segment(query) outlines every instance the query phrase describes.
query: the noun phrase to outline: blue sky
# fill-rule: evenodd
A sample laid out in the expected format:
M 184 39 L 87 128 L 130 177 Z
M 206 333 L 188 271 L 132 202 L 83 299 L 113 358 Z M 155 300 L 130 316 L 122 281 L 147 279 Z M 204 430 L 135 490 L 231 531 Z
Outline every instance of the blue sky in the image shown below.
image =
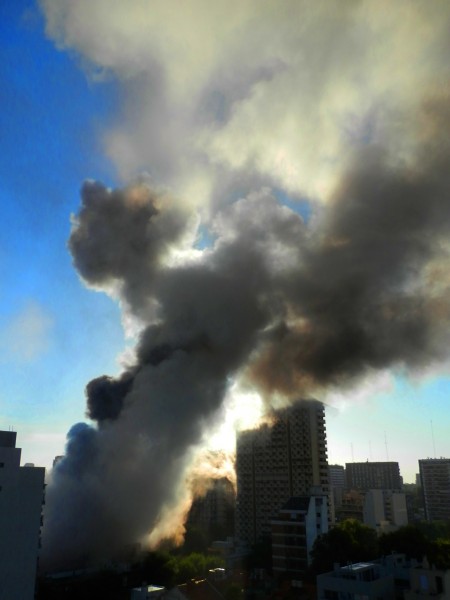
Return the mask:
M 35 3 L 22 0 L 7 0 L 0 4 L 0 35 L 2 50 L 0 56 L 1 98 L 0 127 L 2 149 L 0 156 L 0 202 L 2 209 L 0 224 L 0 271 L 2 284 L 0 298 L 0 377 L 3 385 L 0 394 L 0 427 L 17 429 L 24 460 L 49 465 L 54 455 L 62 452 L 66 433 L 73 423 L 84 419 L 84 385 L 96 375 L 118 373 L 117 357 L 125 346 L 119 307 L 106 295 L 87 289 L 79 280 L 66 247 L 70 229 L 70 215 L 78 210 L 80 185 L 87 178 L 99 179 L 108 186 L 123 183 L 110 156 L 113 152 L 105 150 L 105 135 L 125 114 L 123 91 L 114 76 L 98 82 L 86 76 L 81 59 L 75 52 L 58 50 L 53 42 L 46 38 L 44 18 Z M 417 459 L 429 456 L 450 456 L 449 376 L 441 369 L 441 374 L 411 381 L 399 373 L 391 374 L 389 382 L 369 389 L 362 399 L 339 403 L 328 413 L 329 462 L 357 460 L 399 460 L 406 480 L 412 481 L 417 468 Z M 278 199 L 292 207 L 288 191 L 275 190 Z M 308 206 L 303 202 L 299 212 L 308 217 Z M 203 244 L 209 239 L 205 232 Z
M 0 123 L 2 150 L 0 154 L 0 200 L 2 211 L 0 226 L 0 267 L 2 280 L 0 322 L 1 339 L 0 360 L 1 391 L 0 396 L 0 418 L 2 428 L 14 427 L 18 431 L 26 461 L 48 461 L 47 451 L 43 448 L 41 435 L 47 435 L 54 449 L 61 451 L 65 433 L 72 422 L 83 418 L 84 386 L 89 379 L 100 373 L 117 372 L 116 357 L 124 342 L 118 307 L 107 296 L 85 289 L 72 266 L 66 244 L 70 229 L 70 216 L 78 207 L 80 185 L 85 177 L 97 177 L 108 183 L 114 183 L 114 170 L 101 153 L 101 130 L 116 111 L 117 94 L 113 83 L 92 87 L 70 56 L 56 50 L 43 33 L 43 19 L 33 2 L 9 1 L 0 4 L 0 35 L 2 42 L 0 72 L 2 81 Z M 37 435 L 40 443 L 28 446 L 27 439 Z

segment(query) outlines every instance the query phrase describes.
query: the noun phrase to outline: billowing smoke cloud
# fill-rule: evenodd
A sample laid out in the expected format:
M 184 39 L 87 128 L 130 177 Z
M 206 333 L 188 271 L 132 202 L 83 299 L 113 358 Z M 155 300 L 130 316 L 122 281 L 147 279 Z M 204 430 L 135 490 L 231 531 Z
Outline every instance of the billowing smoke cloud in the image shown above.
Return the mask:
M 88 413 L 96 426 L 76 425 L 70 432 L 65 460 L 58 464 L 49 491 L 44 545 L 62 561 L 111 555 L 128 542 L 178 533 L 194 456 L 204 435 L 222 416 L 224 398 L 235 380 L 259 390 L 269 404 L 274 396 L 288 401 L 355 383 L 374 370 L 396 367 L 417 370 L 449 355 L 448 263 L 450 223 L 450 117 L 447 94 L 440 83 L 447 82 L 448 4 L 404 3 L 387 8 L 381 3 L 289 3 L 238 2 L 234 8 L 218 3 L 189 2 L 189 15 L 167 12 L 168 3 L 139 0 L 114 6 L 103 0 L 76 3 L 44 0 L 49 31 L 60 43 L 82 51 L 87 59 L 117 75 L 131 95 L 123 126 L 106 138 L 109 151 L 125 176 L 146 167 L 158 185 L 143 182 L 113 191 L 89 182 L 82 189 L 82 206 L 74 221 L 69 246 L 77 270 L 87 284 L 120 298 L 124 310 L 142 323 L 135 361 L 118 379 L 102 376 L 87 385 Z M 310 201 L 307 221 L 283 203 L 287 196 Z M 206 226 L 212 241 L 203 251 L 193 248 L 194 234 Z M 171 187 L 172 193 L 160 191 L 163 184 Z

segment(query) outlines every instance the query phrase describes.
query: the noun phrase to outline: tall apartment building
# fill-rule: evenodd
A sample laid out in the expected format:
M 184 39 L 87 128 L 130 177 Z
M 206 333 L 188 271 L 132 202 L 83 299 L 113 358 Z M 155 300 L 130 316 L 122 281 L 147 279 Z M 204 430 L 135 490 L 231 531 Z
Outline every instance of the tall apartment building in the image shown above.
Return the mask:
M 331 522 L 334 523 L 336 516 L 336 511 L 340 510 L 343 502 L 344 491 L 346 487 L 345 469 L 342 465 L 338 465 L 328 465 L 329 486 L 330 490 L 331 510 Z
M 325 419 L 323 405 L 316 401 L 301 401 L 294 407 L 277 412 L 272 423 L 253 430 L 240 432 L 237 437 L 236 466 L 237 484 L 236 537 L 250 545 L 265 536 L 270 535 L 270 522 L 290 498 L 314 494 L 328 494 L 328 476 Z
M 21 449 L 16 448 L 16 432 L 0 431 L 0 598 L 11 600 L 30 600 L 34 599 L 35 581 L 40 540 L 41 514 L 44 497 L 44 487 L 45 469 L 32 466 L 20 467 Z
M 346 471 L 347 487 L 350 489 L 366 490 L 375 489 L 387 489 L 400 491 L 402 488 L 402 480 L 398 462 L 371 462 L 370 461 L 357 463 L 346 463 Z
M 226 478 L 219 479 L 212 479 L 209 483 L 209 488 L 204 495 L 195 499 L 190 510 L 187 521 L 187 525 L 193 527 L 202 532 L 209 544 L 214 540 L 223 539 L 234 535 L 235 492 L 233 484 Z
M 438 459 L 425 459 L 419 460 L 420 477 L 424 502 L 425 514 L 426 520 L 441 520 L 450 519 L 450 459 L 446 458 Z
M 346 486 L 345 469 L 342 465 L 338 465 L 328 465 L 329 483 L 330 487 L 335 488 L 345 488 Z

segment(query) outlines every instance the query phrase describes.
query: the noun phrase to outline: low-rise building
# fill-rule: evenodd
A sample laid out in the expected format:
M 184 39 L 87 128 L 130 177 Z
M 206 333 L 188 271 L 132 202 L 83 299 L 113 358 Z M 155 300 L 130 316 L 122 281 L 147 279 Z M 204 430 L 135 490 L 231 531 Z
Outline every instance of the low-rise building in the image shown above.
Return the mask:
M 318 600 L 347 600 L 350 598 L 364 598 L 364 600 L 394 600 L 395 596 L 394 575 L 386 573 L 380 565 L 372 562 L 361 562 L 337 568 L 331 572 L 317 576 L 317 596 Z
M 434 569 L 430 569 L 428 565 L 421 565 L 410 570 L 410 590 L 405 591 L 404 596 L 404 600 L 415 600 L 427 598 L 432 598 L 435 600 L 450 600 L 450 570 L 445 571 Z

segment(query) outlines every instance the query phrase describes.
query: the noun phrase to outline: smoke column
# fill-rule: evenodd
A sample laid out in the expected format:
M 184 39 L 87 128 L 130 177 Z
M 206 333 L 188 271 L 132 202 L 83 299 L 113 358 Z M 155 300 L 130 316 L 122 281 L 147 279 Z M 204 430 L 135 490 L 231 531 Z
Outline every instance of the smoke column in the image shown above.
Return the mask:
M 193 462 L 206 432 L 222 418 L 225 399 L 234 381 L 258 391 L 270 407 L 273 398 L 288 401 L 354 385 L 381 368 L 419 370 L 449 357 L 448 263 L 450 223 L 450 118 L 448 91 L 448 4 L 414 2 L 390 7 L 396 14 L 386 23 L 387 4 L 357 3 L 286 3 L 284 12 L 277 3 L 238 2 L 233 10 L 222 3 L 188 2 L 193 12 L 175 20 L 162 3 L 139 0 L 113 7 L 102 0 L 75 3 L 47 0 L 42 2 L 50 34 L 59 44 L 80 51 L 90 64 L 111 71 L 129 93 L 123 122 L 106 137 L 107 151 L 126 179 L 146 168 L 153 176 L 111 191 L 98 182 L 85 182 L 68 244 L 74 264 L 85 284 L 119 298 L 124 311 L 142 325 L 133 363 L 117 379 L 102 375 L 86 385 L 88 414 L 94 425 L 78 424 L 69 431 L 66 455 L 56 468 L 49 490 L 44 537 L 48 564 L 67 563 L 84 557 L 92 561 L 114 555 L 125 543 L 179 534 Z M 197 238 L 206 227 L 212 241 L 200 250 Z M 290 208 L 297 199 L 308 212 Z

